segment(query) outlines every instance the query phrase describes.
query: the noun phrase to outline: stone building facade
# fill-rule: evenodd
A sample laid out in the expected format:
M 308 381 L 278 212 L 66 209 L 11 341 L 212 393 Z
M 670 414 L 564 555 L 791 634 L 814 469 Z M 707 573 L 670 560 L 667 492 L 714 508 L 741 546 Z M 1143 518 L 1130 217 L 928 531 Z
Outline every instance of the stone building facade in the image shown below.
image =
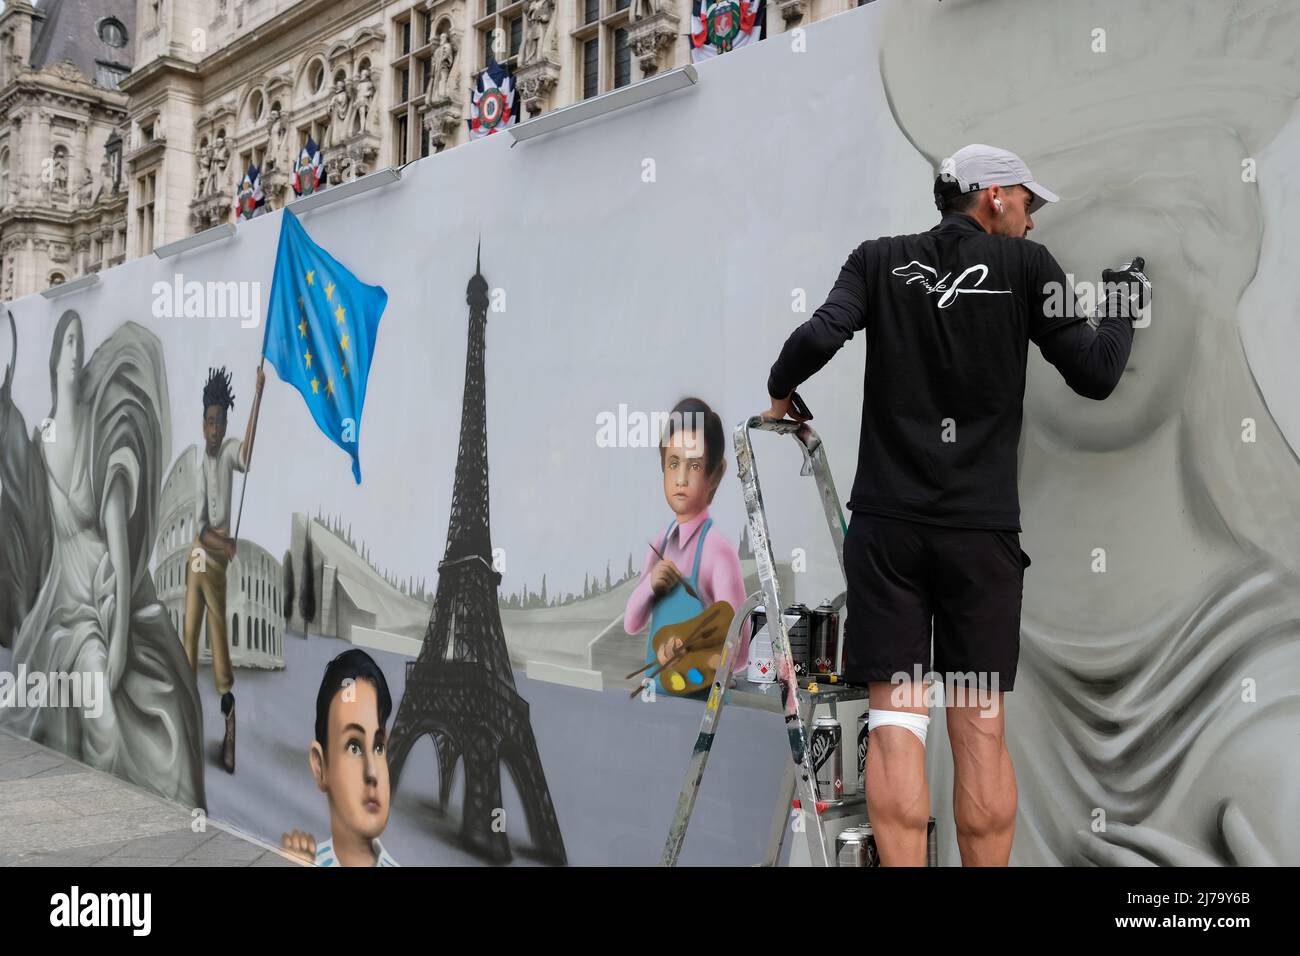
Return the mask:
M 24 229 L 13 232 L 16 295 L 150 252 L 156 247 L 235 218 L 234 195 L 248 166 L 258 165 L 269 209 L 293 199 L 291 166 L 309 135 L 323 148 L 329 184 L 344 182 L 385 166 L 396 166 L 469 141 L 470 84 L 492 59 L 511 67 L 520 91 L 523 120 L 690 63 L 691 0 L 98 0 L 83 7 L 130 7 L 119 15 L 130 38 L 129 74 L 118 79 L 116 92 L 83 84 L 85 134 L 68 107 L 57 113 L 31 93 L 18 113 L 18 126 L 29 133 L 22 147 Z M 768 43 L 786 31 L 858 6 L 861 0 L 768 0 Z M 40 192 L 37 175 L 54 142 L 67 143 L 68 183 Z M 37 23 L 26 0 L 13 0 L 0 21 L 0 37 L 12 19 L 16 49 L 25 49 L 27 22 Z M 39 80 L 42 96 L 70 101 L 77 81 L 59 75 L 57 67 Z M 58 229 L 31 209 L 42 201 L 62 203 Z M 36 0 L 53 9 L 73 0 Z M 92 171 L 83 194 L 80 178 Z M 16 95 L 0 86 L 0 97 Z
M 0 299 L 8 300 L 122 262 L 126 256 L 127 191 L 121 177 L 121 141 L 127 121 L 127 96 L 117 88 L 132 66 L 135 0 L 31 0 L 7 0 L 0 12 Z

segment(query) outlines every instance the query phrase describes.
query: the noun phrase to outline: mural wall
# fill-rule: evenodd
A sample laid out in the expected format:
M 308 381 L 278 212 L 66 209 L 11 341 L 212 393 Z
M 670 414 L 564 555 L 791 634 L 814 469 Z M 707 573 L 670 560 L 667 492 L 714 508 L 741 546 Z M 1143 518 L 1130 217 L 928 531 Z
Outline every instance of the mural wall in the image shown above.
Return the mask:
M 632 695 L 656 622 L 643 597 L 655 550 L 699 554 L 698 601 L 673 620 L 757 590 L 730 440 L 733 425 L 767 407 L 766 374 L 786 335 L 822 302 L 849 251 L 866 237 L 925 230 L 937 221 L 930 193 L 937 160 L 971 140 L 1014 148 L 1063 201 L 1042 213 L 1035 234 L 1080 281 L 1137 251 L 1158 289 L 1152 324 L 1135 336 L 1136 371 L 1108 403 L 1083 402 L 1032 349 L 1020 467 L 1026 573 L 1020 679 L 1006 706 L 1021 799 L 1013 863 L 1300 862 L 1300 830 L 1282 804 L 1300 785 L 1294 745 L 1300 735 L 1299 387 L 1289 365 L 1297 347 L 1294 203 L 1300 202 L 1300 1 L 1237 4 L 1232 14 L 1176 0 L 1070 5 L 885 0 L 698 65 L 699 85 L 527 143 L 496 135 L 406 167 L 396 184 L 302 215 L 296 272 L 281 246 L 283 211 L 240 223 L 235 238 L 166 260 L 148 257 L 105 272 L 88 291 L 13 302 L 0 418 L 0 669 L 102 674 L 103 710 L 2 707 L 0 723 L 323 863 L 351 863 L 360 847 L 395 863 L 650 864 L 658 861 L 704 705 L 668 692 Z M 681 861 L 748 864 L 761 857 L 789 750 L 776 710 L 729 708 Z M 817 499 L 788 440 L 756 438 L 784 593 L 812 606 L 844 589 Z M 803 388 L 841 490 L 852 486 L 864 357 L 857 341 Z M 687 396 L 719 414 L 726 447 L 660 454 L 657 422 Z M 946 737 L 936 719 L 928 756 L 942 863 L 957 863 Z M 975 16 L 1004 23 L 1016 74 L 995 72 L 965 41 Z M 683 542 L 665 535 L 680 507 L 670 468 L 701 473 L 683 484 L 712 521 Z M 1090 826 L 1100 808 L 1112 822 L 1104 839 Z M 1093 52 L 1094 28 L 1105 25 L 1109 51 Z

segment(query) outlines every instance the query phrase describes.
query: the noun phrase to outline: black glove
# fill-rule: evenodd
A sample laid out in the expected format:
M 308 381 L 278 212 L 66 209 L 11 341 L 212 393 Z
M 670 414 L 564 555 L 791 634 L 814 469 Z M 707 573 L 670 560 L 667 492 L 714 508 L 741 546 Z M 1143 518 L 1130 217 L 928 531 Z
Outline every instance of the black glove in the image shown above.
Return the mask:
M 1102 274 L 1103 292 L 1101 314 L 1134 318 L 1149 305 L 1151 298 L 1151 284 L 1144 270 L 1144 258 L 1136 257 L 1115 269 L 1105 269 Z

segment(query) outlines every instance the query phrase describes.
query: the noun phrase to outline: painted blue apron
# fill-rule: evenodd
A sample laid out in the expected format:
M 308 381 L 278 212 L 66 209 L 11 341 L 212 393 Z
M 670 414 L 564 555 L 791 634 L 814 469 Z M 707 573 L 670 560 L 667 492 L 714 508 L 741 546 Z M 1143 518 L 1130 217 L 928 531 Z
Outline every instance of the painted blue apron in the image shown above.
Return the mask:
M 646 663 L 657 663 L 653 642 L 654 637 L 660 628 L 696 617 L 706 609 L 702 601 L 688 593 L 683 583 L 679 582 L 668 592 L 656 601 L 652 610 L 646 650 Z M 713 522 L 710 517 L 700 526 L 692 571 L 687 579 L 697 595 L 701 593 L 698 578 L 704 541 Z M 666 555 L 667 539 L 675 524 L 675 519 L 665 532 L 659 551 Z M 703 681 L 703 675 L 693 667 L 687 675 L 693 684 Z M 663 683 L 663 671 L 655 678 L 658 692 L 672 693 Z

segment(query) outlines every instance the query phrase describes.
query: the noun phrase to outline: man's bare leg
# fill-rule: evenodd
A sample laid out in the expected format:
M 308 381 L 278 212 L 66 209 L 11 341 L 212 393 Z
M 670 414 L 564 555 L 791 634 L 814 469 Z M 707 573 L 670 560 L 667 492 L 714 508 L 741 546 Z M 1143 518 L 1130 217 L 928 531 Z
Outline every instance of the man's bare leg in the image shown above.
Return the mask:
M 1005 693 L 999 693 L 995 716 L 991 708 L 978 705 L 947 707 L 947 723 L 954 758 L 954 812 L 957 836 L 962 862 L 966 866 L 1008 866 L 1014 836 L 1017 796 L 1014 768 L 1005 741 Z
M 873 830 L 883 866 L 925 866 L 927 859 L 927 827 L 930 814 L 929 797 L 924 765 L 925 747 L 913 732 L 902 726 L 881 726 L 870 732 L 866 772 L 868 816 Z M 909 682 L 900 686 L 887 682 L 870 682 L 869 686 L 870 708 L 875 711 L 894 710 L 927 715 L 929 710 L 924 706 L 924 686 Z M 900 705 L 896 693 L 912 705 Z

